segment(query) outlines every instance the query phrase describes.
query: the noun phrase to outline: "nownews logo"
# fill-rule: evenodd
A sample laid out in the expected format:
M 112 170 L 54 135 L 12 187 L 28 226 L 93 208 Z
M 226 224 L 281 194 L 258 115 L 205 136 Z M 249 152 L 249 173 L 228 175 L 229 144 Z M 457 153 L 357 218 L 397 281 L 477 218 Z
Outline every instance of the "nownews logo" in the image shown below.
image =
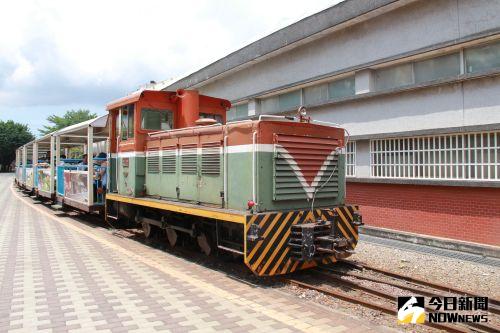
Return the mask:
M 398 297 L 398 323 L 403 324 L 414 323 L 418 323 L 420 324 L 425 322 L 425 306 L 424 297 L 418 297 L 412 296 L 410 297 Z
M 406 297 L 398 297 L 398 323 L 403 324 L 413 323 L 418 324 L 424 323 L 426 319 L 426 309 L 428 313 L 427 321 L 431 323 L 471 323 L 488 322 L 488 318 L 487 314 L 477 312 L 488 311 L 488 297 L 433 297 L 429 300 L 427 309 L 425 305 L 425 298 L 417 296 L 410 296 Z M 474 311 L 474 313 L 464 313 L 464 312 Z

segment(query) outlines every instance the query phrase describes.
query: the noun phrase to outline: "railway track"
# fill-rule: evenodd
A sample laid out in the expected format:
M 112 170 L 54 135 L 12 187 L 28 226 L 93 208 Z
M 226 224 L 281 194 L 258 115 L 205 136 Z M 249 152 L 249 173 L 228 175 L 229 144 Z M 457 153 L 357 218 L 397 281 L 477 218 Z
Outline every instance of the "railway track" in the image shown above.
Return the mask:
M 320 267 L 305 273 L 311 273 L 317 278 L 321 278 L 321 283 L 312 283 L 294 278 L 284 277 L 284 281 L 304 289 L 313 290 L 338 299 L 388 314 L 392 316 L 396 314 L 395 294 L 361 284 L 362 281 L 369 281 L 376 285 L 381 284 L 409 292 L 413 295 L 432 296 L 446 293 L 455 295 L 475 297 L 479 295 L 428 281 L 421 280 L 393 272 L 346 260 L 342 260 L 340 265 L 329 267 Z M 157 239 L 146 239 L 142 237 L 142 230 L 135 228 L 115 229 L 113 225 L 102 225 L 102 221 L 91 215 L 77 215 L 73 216 L 82 222 L 95 225 L 100 225 L 113 231 L 116 236 L 124 238 L 132 238 L 146 245 L 164 249 L 166 243 Z M 481 323 L 473 323 L 457 325 L 438 323 L 430 323 L 426 322 L 425 325 L 450 332 L 464 333 L 473 331 L 478 332 L 499 332 L 498 328 Z M 489 313 L 496 315 L 500 315 L 500 301 L 489 298 Z M 212 263 L 208 263 L 205 256 L 198 258 L 194 260 L 213 269 L 227 270 L 227 262 L 224 269 Z M 171 253 L 193 259 L 193 253 L 177 249 Z M 233 276 L 237 279 L 251 284 L 249 277 Z M 350 291 L 339 291 L 338 286 Z M 362 274 L 367 271 L 370 271 L 377 274 Z M 342 264 L 350 270 L 342 270 Z M 240 269 L 234 269 L 232 274 Z M 345 277 L 353 278 L 348 281 Z
M 312 271 L 311 276 L 316 283 L 295 278 L 285 278 L 285 282 L 304 289 L 313 290 L 338 299 L 385 313 L 394 316 L 396 312 L 396 298 L 394 293 L 389 293 L 380 286 L 388 286 L 416 296 L 434 296 L 443 294 L 461 296 L 479 296 L 472 293 L 431 282 L 422 280 L 363 264 L 359 264 L 348 261 L 342 261 L 344 265 L 354 268 L 357 272 L 342 270 L 337 267 L 321 267 Z M 426 322 L 425 325 L 450 332 L 499 332 L 499 328 L 487 323 L 465 323 L 452 325 L 444 323 L 432 323 Z M 500 315 L 499 300 L 489 298 L 489 310 L 490 315 Z M 366 274 L 367 270 L 377 274 Z M 370 286 L 363 282 L 370 281 Z

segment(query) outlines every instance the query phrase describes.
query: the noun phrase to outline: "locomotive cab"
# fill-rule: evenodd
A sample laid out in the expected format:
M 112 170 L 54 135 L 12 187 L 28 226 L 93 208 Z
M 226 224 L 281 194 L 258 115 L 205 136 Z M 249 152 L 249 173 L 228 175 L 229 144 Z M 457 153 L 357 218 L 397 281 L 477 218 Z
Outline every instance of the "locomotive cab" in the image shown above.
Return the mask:
M 226 120 L 226 112 L 230 105 L 230 101 L 201 95 L 196 91 L 187 91 L 181 89 L 175 92 L 145 90 L 122 98 L 107 105 L 107 109 L 110 115 L 109 129 L 110 135 L 110 176 L 109 191 L 129 196 L 138 197 L 145 195 L 145 151 L 146 141 L 149 133 L 196 126 L 196 121 L 203 118 L 213 119 L 218 123 L 224 124 Z

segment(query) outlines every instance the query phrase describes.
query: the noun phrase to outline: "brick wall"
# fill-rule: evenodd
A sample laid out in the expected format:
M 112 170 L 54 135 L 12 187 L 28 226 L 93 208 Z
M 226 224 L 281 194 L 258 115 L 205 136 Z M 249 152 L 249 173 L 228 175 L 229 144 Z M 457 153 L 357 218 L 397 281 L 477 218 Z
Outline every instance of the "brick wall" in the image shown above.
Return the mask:
M 347 186 L 347 202 L 360 205 L 363 218 L 366 225 L 453 239 L 486 244 L 500 246 L 500 188 L 488 188 L 466 187 L 414 185 L 361 183 L 349 182 Z

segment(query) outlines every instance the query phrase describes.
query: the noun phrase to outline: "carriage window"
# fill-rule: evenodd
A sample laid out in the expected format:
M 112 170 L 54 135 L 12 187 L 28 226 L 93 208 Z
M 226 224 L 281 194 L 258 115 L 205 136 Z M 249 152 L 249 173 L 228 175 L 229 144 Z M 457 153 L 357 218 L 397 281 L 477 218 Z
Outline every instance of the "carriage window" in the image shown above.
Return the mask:
M 130 104 L 121 108 L 121 138 L 122 140 L 126 140 L 134 137 L 134 104 Z
M 145 130 L 169 130 L 173 128 L 173 112 L 168 110 L 143 109 L 142 108 L 141 115 L 141 128 Z
M 221 115 L 217 114 L 204 113 L 200 113 L 199 115 L 200 119 L 204 119 L 208 118 L 209 119 L 213 119 L 217 121 L 217 123 L 223 124 L 223 120 Z

